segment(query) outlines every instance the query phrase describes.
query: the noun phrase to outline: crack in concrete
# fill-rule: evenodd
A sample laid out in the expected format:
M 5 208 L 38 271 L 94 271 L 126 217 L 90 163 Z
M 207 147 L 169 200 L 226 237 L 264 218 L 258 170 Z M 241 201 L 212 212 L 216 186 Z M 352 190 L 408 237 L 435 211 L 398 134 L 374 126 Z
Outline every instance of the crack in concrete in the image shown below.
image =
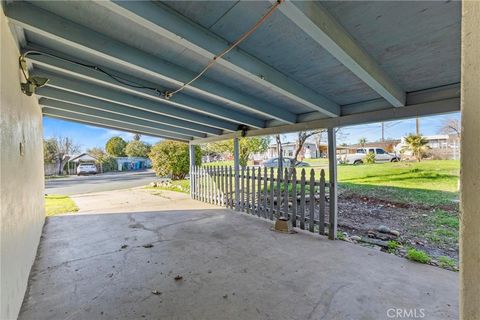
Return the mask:
M 69 260 L 63 262 L 57 265 L 46 267 L 48 268 L 40 270 L 35 274 L 40 274 L 45 272 L 47 271 L 51 271 L 52 269 L 56 269 L 64 265 L 66 265 L 70 263 L 76 262 L 93 258 L 103 256 L 112 254 L 117 253 L 121 251 L 123 251 L 119 249 L 115 249 L 117 250 L 101 253 L 85 257 Z
M 348 284 L 342 284 L 336 288 L 335 287 L 333 291 L 329 291 L 332 287 L 327 288 L 323 293 L 320 298 L 317 302 L 308 316 L 307 319 L 312 319 L 313 315 L 314 317 L 315 312 L 320 305 L 322 305 L 325 307 L 325 311 L 323 313 L 318 319 L 324 319 L 328 314 L 330 310 L 331 304 L 335 296 L 341 289 L 345 288 Z
M 157 243 L 169 241 L 173 239 L 161 239 L 161 235 L 158 232 L 163 229 L 172 226 L 185 223 L 198 221 L 213 218 L 210 216 L 197 218 L 180 221 L 175 222 L 157 227 L 158 228 L 147 228 L 143 224 L 135 222 L 137 220 L 131 216 L 133 214 L 128 214 L 129 221 L 135 223 L 141 226 L 140 229 L 151 232 L 156 233 L 159 239 L 149 243 Z M 125 250 L 117 249 L 116 250 L 97 254 L 85 257 L 65 261 L 57 265 L 47 267 L 46 269 L 38 270 L 34 275 L 45 273 L 43 272 L 51 271 L 58 268 L 71 263 L 98 257 L 118 253 Z M 143 247 L 141 246 L 137 246 L 133 248 L 139 247 Z

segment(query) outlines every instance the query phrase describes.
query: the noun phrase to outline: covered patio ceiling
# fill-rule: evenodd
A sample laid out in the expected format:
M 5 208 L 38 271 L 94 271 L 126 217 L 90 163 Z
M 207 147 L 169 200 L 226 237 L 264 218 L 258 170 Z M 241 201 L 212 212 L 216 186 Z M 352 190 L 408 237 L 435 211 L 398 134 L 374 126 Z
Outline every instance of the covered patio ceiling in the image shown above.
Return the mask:
M 216 61 L 206 73 L 172 97 L 168 95 L 196 77 L 209 62 L 257 22 L 277 2 L 273 1 L 167 1 L 163 2 L 89 1 L 60 2 L 56 1 L 13 1 L 4 6 L 21 48 L 29 64 L 30 74 L 50 79 L 47 85 L 36 90 L 44 115 L 52 117 L 194 143 L 199 143 L 232 137 L 238 134 L 257 135 L 364 123 L 456 111 L 460 109 L 459 91 L 460 73 L 460 2 L 339 2 L 284 2 L 277 6 L 272 15 L 238 46 Z

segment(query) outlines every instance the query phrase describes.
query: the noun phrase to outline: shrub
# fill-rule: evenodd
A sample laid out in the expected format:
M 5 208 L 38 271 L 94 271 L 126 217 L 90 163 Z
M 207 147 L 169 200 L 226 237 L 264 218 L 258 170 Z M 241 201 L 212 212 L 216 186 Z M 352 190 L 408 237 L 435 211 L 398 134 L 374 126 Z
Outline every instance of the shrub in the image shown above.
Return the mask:
M 421 250 L 418 250 L 414 248 L 408 249 L 406 257 L 411 260 L 414 261 L 421 263 L 427 263 L 431 261 L 431 257 L 425 252 Z
M 393 240 L 389 240 L 387 243 L 387 251 L 390 253 L 395 253 L 395 252 L 400 246 L 400 244 Z
M 108 155 L 104 155 L 99 161 L 102 167 L 102 171 L 105 172 L 116 171 L 118 168 L 117 162 L 115 158 L 115 157 L 110 156 Z
M 152 147 L 149 157 L 152 162 L 152 167 L 158 176 L 170 177 L 173 180 L 177 180 L 184 179 L 189 171 L 189 148 L 188 144 L 180 142 L 166 140 L 159 143 Z M 200 166 L 201 160 L 201 155 L 200 148 L 196 146 L 195 149 L 195 164 Z
M 375 154 L 370 152 L 365 156 L 365 161 L 367 164 L 371 164 L 375 163 Z

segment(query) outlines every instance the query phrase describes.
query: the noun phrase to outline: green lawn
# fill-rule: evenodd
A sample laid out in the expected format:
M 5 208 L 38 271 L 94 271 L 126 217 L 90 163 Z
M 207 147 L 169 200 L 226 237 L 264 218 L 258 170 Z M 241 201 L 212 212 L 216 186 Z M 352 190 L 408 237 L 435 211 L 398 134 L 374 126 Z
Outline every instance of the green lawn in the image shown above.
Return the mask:
M 339 182 L 358 184 L 383 186 L 440 191 L 452 192 L 456 192 L 458 187 L 459 165 L 459 161 L 449 160 L 430 160 L 432 161 L 414 162 L 404 162 L 362 165 L 357 166 L 347 165 L 342 165 L 338 167 L 338 178 Z
M 358 166 L 344 165 L 338 167 L 338 178 L 341 191 L 354 194 L 390 201 L 402 203 L 410 203 L 427 206 L 444 206 L 450 208 L 454 208 L 458 205 L 452 201 L 458 198 L 459 161 L 449 160 L 432 160 L 419 163 L 415 162 L 405 162 L 363 165 Z
M 74 202 L 70 197 L 63 195 L 45 195 L 45 208 L 46 216 L 52 216 L 58 214 L 70 212 L 74 212 L 78 211 L 78 208 Z
M 324 167 L 328 166 L 328 159 L 324 158 L 319 158 L 315 159 L 305 159 L 301 161 L 308 163 L 313 167 Z
M 338 165 L 338 178 L 340 190 L 346 195 L 350 194 L 359 196 L 363 196 L 401 203 L 410 203 L 428 206 L 443 206 L 456 209 L 457 205 L 452 201 L 458 198 L 459 161 L 453 160 L 426 160 L 419 163 L 415 162 L 405 162 L 357 165 Z M 324 169 L 328 180 L 328 161 L 324 159 L 306 159 L 313 168 L 307 168 L 307 178 L 309 170 L 313 169 L 318 180 L 322 169 Z M 232 165 L 232 161 L 208 163 L 213 166 Z M 297 168 L 297 177 L 302 169 Z

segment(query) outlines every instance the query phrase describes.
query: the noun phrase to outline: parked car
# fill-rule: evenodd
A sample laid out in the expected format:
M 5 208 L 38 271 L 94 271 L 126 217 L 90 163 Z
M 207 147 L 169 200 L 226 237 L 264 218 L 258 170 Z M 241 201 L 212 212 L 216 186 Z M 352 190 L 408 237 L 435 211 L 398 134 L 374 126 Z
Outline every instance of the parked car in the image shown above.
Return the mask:
M 268 168 L 274 168 L 278 167 L 278 164 L 279 158 L 272 158 L 262 162 L 262 166 Z M 291 166 L 293 159 L 291 158 L 283 158 L 283 166 L 284 168 L 291 167 Z M 310 166 L 308 163 L 299 161 L 296 163 L 296 167 L 306 167 Z
M 88 174 L 95 174 L 97 173 L 97 169 L 95 164 L 89 163 L 81 163 L 77 168 L 77 175 Z
M 339 162 L 347 164 L 352 164 L 356 165 L 364 163 L 367 153 L 371 153 L 375 154 L 375 163 L 390 162 L 396 162 L 400 161 L 400 157 L 394 153 L 389 153 L 382 148 L 376 147 L 369 147 L 367 148 L 358 148 L 354 154 L 349 154 L 342 156 L 338 158 Z

